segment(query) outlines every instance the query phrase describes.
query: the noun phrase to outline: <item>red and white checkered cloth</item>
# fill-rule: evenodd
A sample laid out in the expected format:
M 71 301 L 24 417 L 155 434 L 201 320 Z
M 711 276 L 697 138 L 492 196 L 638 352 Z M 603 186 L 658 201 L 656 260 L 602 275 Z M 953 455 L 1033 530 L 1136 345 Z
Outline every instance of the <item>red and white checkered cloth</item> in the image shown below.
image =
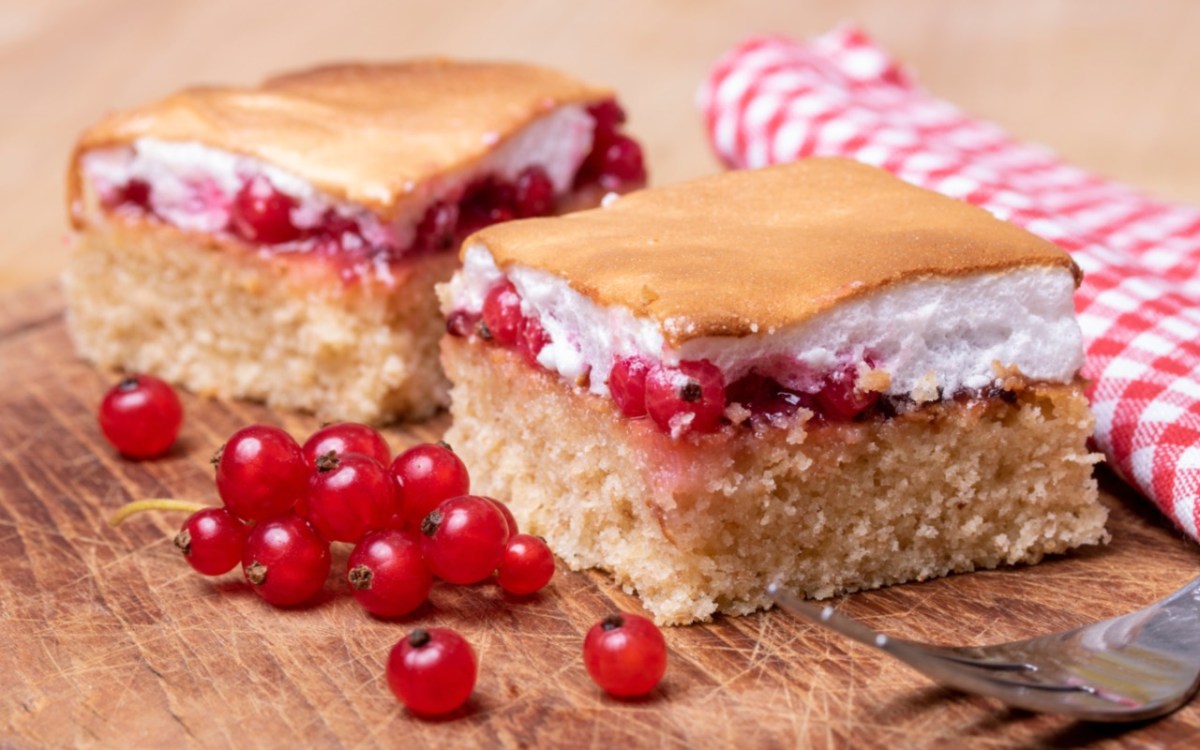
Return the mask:
M 1167 203 L 1069 165 L 1043 147 L 1019 142 L 994 124 L 979 121 L 922 90 L 890 56 L 854 27 L 843 27 L 804 45 L 781 37 L 751 38 L 719 60 L 698 96 L 711 140 L 720 157 L 731 167 L 754 167 L 812 156 L 846 156 L 887 169 L 907 181 L 980 206 L 1069 250 L 1086 275 L 1075 301 L 1086 345 L 1088 392 L 1097 420 L 1095 440 L 1112 467 L 1195 539 L 1200 525 L 1200 209 Z

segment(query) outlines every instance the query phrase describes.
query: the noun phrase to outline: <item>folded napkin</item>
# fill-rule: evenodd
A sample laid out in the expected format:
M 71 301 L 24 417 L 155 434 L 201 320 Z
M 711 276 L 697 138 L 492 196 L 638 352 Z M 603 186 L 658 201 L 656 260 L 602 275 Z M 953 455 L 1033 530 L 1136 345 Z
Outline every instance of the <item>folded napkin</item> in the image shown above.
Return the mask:
M 979 121 L 922 90 L 900 66 L 858 29 L 845 26 L 804 45 L 781 37 L 751 38 L 720 59 L 698 95 L 712 145 L 729 166 L 754 167 L 812 156 L 846 156 L 885 168 L 910 182 L 980 206 L 1067 249 L 1086 275 L 1075 299 L 1088 356 L 1083 375 L 1091 381 L 1087 393 L 1097 418 L 1095 442 L 1113 468 L 1195 539 L 1200 519 L 1200 210 L 1161 201 L 1067 164 L 1046 148 L 1017 141 L 995 124 Z

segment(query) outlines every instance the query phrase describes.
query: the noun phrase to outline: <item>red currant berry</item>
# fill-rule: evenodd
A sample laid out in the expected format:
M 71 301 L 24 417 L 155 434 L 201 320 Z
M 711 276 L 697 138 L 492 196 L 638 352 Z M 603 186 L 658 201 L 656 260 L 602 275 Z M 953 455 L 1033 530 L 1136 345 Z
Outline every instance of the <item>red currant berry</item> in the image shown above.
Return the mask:
M 432 576 L 420 552 L 419 541 L 415 535 L 395 530 L 381 530 L 366 534 L 353 549 L 348 560 L 347 579 L 354 597 L 368 612 L 381 617 L 399 617 L 415 610 L 427 600 L 432 584 Z
M 808 394 L 799 393 L 786 389 L 773 379 L 751 372 L 730 385 L 727 390 L 727 402 L 738 403 L 750 411 L 753 417 L 774 418 L 785 418 L 795 413 L 799 407 L 812 408 L 815 400 Z
M 477 674 L 476 658 L 468 643 L 456 632 L 441 628 L 415 629 L 394 646 L 389 655 L 386 670 L 388 685 L 397 698 L 413 712 L 422 715 L 439 715 L 455 710 L 466 702 L 474 688 Z
M 242 559 L 244 543 L 247 533 L 246 527 L 224 508 L 210 508 L 198 511 L 187 518 L 174 541 L 175 546 L 181 551 L 193 569 L 204 575 L 214 576 L 230 572 Z
M 245 183 L 235 196 L 231 209 L 231 227 L 242 237 L 250 241 L 266 244 L 277 244 L 297 239 L 302 231 L 292 223 L 291 212 L 296 206 L 295 198 L 279 192 L 264 176 L 256 176 Z
M 537 359 L 539 353 L 550 341 L 550 337 L 538 320 L 533 317 L 524 317 L 520 323 L 516 347 L 531 366 L 537 367 L 541 366 Z
M 652 367 L 647 374 L 645 384 L 645 399 L 647 412 L 661 430 L 675 438 L 687 432 L 708 433 L 716 431 L 720 426 L 725 406 L 725 388 L 721 371 L 708 360 L 682 361 L 677 369 L 659 364 Z
M 432 572 L 440 578 L 454 584 L 470 584 L 484 580 L 496 570 L 503 556 L 509 536 L 508 525 L 503 515 L 488 498 L 468 495 L 449 499 L 441 504 L 425 518 L 421 525 L 421 550 Z
M 651 366 L 648 361 L 640 357 L 619 358 L 611 368 L 608 383 L 612 398 L 623 415 L 630 418 L 637 418 L 646 415 L 646 378 Z
M 509 531 L 510 538 L 519 533 L 518 526 L 514 516 L 506 504 L 494 498 L 487 498 L 498 509 L 505 518 Z
M 292 437 L 278 427 L 262 424 L 249 426 L 236 431 L 213 459 L 216 464 L 216 486 L 222 501 L 234 516 L 245 521 L 261 521 L 288 512 L 305 495 L 310 470 L 300 447 Z
M 400 487 L 400 511 L 406 527 L 416 530 L 425 517 L 441 503 L 449 498 L 468 494 L 470 486 L 467 468 L 448 446 L 443 444 L 423 444 L 412 447 L 396 457 L 390 468 Z
M 453 245 L 459 214 L 459 210 L 456 204 L 439 201 L 431 205 L 426 211 L 416 228 L 413 248 L 419 251 L 433 251 L 447 249 Z
M 361 236 L 359 224 L 355 219 L 340 213 L 331 207 L 323 214 L 321 222 L 313 231 L 317 239 L 317 246 L 322 253 L 339 255 L 345 253 L 348 246 L 361 246 L 364 242 Z M 299 238 L 304 232 L 297 228 L 294 235 L 277 241 L 281 242 Z
M 618 129 L 626 120 L 626 113 L 614 99 L 608 99 L 589 106 L 586 111 L 594 120 L 593 139 L 594 144 L 603 146 L 611 142 Z
M 459 205 L 459 228 L 464 235 L 489 225 L 510 220 L 515 217 L 514 205 L 515 201 L 515 188 L 512 184 L 494 177 L 486 177 L 468 186 Z
M 527 595 L 537 592 L 547 584 L 554 574 L 555 564 L 553 555 L 546 543 L 538 537 L 526 534 L 518 534 L 510 538 L 498 568 L 498 582 L 502 589 L 516 595 Z
M 449 314 L 447 318 L 447 333 L 456 337 L 466 337 L 470 335 L 475 331 L 480 319 L 479 315 L 470 313 L 464 310 L 458 310 Z
M 607 190 L 616 190 L 624 187 L 644 184 L 647 177 L 641 148 L 637 142 L 626 136 L 618 134 L 613 136 L 611 141 L 601 153 L 599 168 L 599 180 L 601 187 Z
M 327 541 L 356 542 L 369 531 L 382 529 L 397 511 L 395 481 L 385 465 L 370 456 L 352 453 L 341 455 L 331 452 L 317 458 L 316 471 L 310 475 L 303 514 Z
M 339 454 L 357 453 L 370 456 L 386 466 L 392 459 L 389 446 L 379 432 L 367 425 L 351 422 L 342 422 L 324 426 L 311 435 L 302 447 L 302 451 L 310 466 L 315 467 L 318 457 L 332 452 Z
M 135 458 L 150 458 L 166 452 L 176 440 L 183 418 L 182 406 L 173 388 L 165 382 L 153 376 L 139 374 L 126 377 L 106 393 L 100 406 L 98 416 L 101 432 L 119 453 Z
M 257 524 L 248 534 L 242 556 L 243 574 L 256 593 L 270 604 L 283 607 L 299 604 L 311 598 L 321 590 L 330 571 L 331 559 L 329 546 L 308 522 L 292 513 Z
M 151 204 L 150 200 L 151 188 L 149 183 L 142 179 L 134 178 L 114 191 L 110 198 L 105 203 L 107 208 L 121 207 L 131 207 L 147 212 L 151 212 Z
M 665 672 L 667 664 L 667 651 L 665 641 L 659 629 L 650 621 L 638 615 L 623 613 L 610 616 L 593 626 L 586 636 L 583 649 L 585 666 L 592 679 L 603 689 L 614 696 L 629 697 L 646 694 L 658 684 Z
M 848 366 L 830 375 L 826 380 L 822 388 L 816 395 L 816 400 L 823 415 L 833 421 L 851 421 L 875 405 L 880 397 L 880 393 L 860 391 L 856 388 L 857 370 L 854 366 Z
M 490 289 L 484 301 L 482 311 L 483 322 L 491 339 L 502 345 L 512 345 L 516 343 L 524 317 L 521 311 L 521 299 L 513 284 L 508 281 L 503 281 Z
M 555 200 L 554 187 L 549 177 L 543 169 L 537 166 L 529 166 L 518 177 L 515 184 L 514 204 L 516 215 L 521 218 L 542 216 L 546 216 L 553 212 Z

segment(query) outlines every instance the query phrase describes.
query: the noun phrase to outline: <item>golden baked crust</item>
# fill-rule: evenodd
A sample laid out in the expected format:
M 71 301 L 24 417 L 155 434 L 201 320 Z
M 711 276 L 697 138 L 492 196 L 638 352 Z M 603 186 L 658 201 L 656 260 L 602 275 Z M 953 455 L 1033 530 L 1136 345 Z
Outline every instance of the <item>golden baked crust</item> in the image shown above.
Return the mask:
M 912 186 L 879 169 L 848 160 L 821 158 L 755 170 L 729 172 L 673 186 L 645 190 L 624 196 L 608 207 L 558 217 L 492 225 L 464 241 L 464 249 L 477 242 L 487 246 L 501 267 L 516 264 L 551 272 L 602 306 L 619 305 L 659 322 L 670 345 L 705 336 L 742 336 L 770 331 L 805 320 L 844 301 L 898 282 L 1038 266 L 1068 269 L 1079 279 L 1078 270 L 1064 250 L 966 203 Z
M 269 79 L 257 87 L 196 87 L 134 109 L 111 114 L 85 132 L 76 145 L 68 185 L 68 204 L 77 225 L 80 188 L 78 162 L 82 153 L 95 148 L 126 144 L 143 137 L 172 141 L 192 141 L 253 157 L 294 173 L 333 196 L 367 206 L 386 219 L 392 219 L 398 202 L 425 182 L 477 160 L 534 119 L 563 104 L 597 100 L 612 96 L 609 90 L 588 85 L 549 69 L 517 63 L 457 62 L 440 58 L 394 63 L 328 65 Z

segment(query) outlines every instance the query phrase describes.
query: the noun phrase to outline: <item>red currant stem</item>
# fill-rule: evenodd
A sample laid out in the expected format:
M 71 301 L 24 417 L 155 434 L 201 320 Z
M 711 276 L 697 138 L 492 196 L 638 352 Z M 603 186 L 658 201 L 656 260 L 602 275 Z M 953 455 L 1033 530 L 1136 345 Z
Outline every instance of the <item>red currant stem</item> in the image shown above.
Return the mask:
M 191 501 L 168 498 L 149 498 L 130 502 L 120 507 L 108 520 L 110 527 L 116 527 L 129 517 L 136 514 L 147 511 L 168 511 L 193 513 L 213 506 Z

